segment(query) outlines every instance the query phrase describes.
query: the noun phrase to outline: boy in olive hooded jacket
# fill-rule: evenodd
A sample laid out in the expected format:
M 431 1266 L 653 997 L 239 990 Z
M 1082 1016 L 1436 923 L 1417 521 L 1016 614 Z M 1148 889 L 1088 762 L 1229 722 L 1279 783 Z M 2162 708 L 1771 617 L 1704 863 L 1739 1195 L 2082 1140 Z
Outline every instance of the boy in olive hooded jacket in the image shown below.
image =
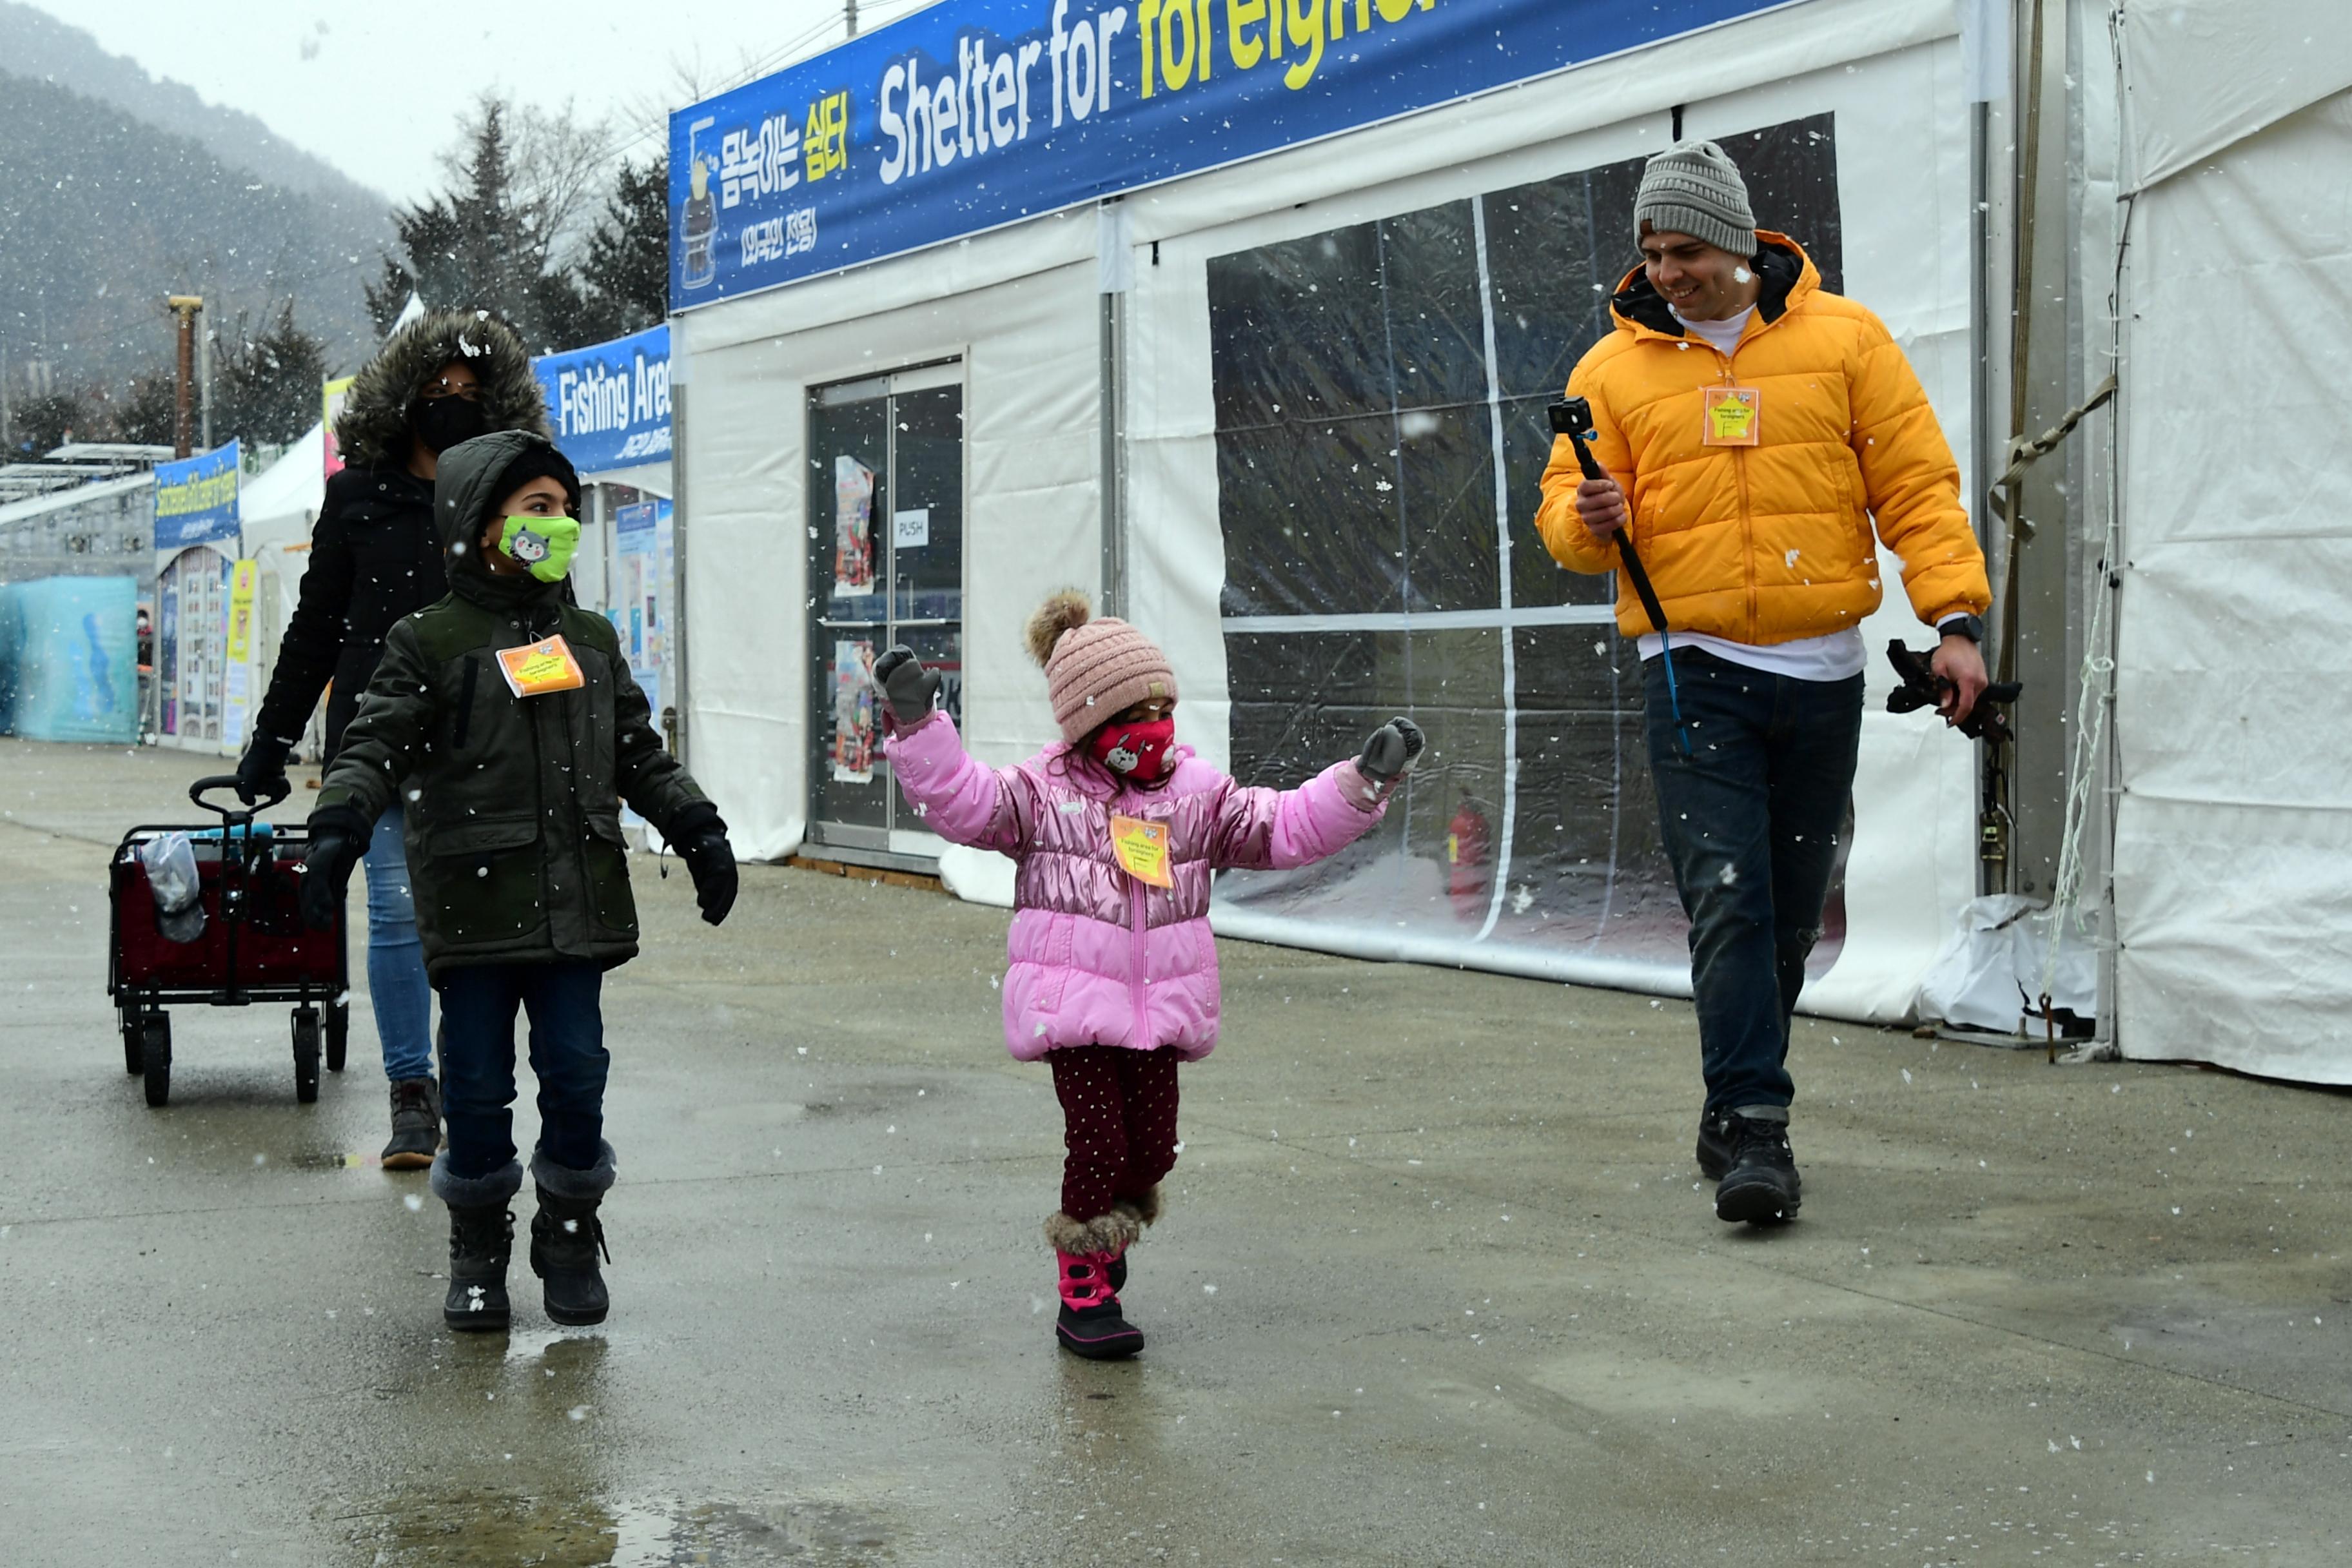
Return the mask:
M 607 619 L 565 603 L 563 581 L 578 533 L 579 481 L 570 463 L 543 437 L 513 431 L 476 437 L 440 456 L 433 505 L 447 554 L 449 595 L 394 625 L 311 815 L 305 910 L 314 924 L 330 925 L 376 817 L 402 805 L 419 935 L 443 1013 L 440 1043 L 447 1141 L 432 1166 L 432 1186 L 452 1213 L 451 1270 L 444 1316 L 454 1330 L 505 1328 L 512 1200 L 523 1175 L 511 1136 L 515 1011 L 528 1012 L 542 1128 L 530 1166 L 539 1196 L 530 1252 L 550 1317 L 562 1324 L 602 1321 L 609 1306 L 596 1260 L 603 1236 L 596 1210 L 616 1171 L 601 1115 L 607 1068 L 599 1001 L 602 972 L 635 956 L 638 932 L 618 815 L 625 801 L 655 825 L 688 864 L 706 921 L 718 924 L 735 898 L 735 865 L 718 811 L 661 743 Z

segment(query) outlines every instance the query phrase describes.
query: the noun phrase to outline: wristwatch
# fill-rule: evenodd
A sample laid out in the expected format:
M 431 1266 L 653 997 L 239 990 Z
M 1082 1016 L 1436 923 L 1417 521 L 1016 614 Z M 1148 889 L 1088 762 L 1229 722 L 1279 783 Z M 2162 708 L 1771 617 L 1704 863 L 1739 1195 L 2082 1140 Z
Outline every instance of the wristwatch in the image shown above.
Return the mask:
M 1938 626 L 1939 634 L 1946 637 L 1959 636 L 1981 647 L 1984 638 L 1984 622 L 1972 613 L 1946 618 Z

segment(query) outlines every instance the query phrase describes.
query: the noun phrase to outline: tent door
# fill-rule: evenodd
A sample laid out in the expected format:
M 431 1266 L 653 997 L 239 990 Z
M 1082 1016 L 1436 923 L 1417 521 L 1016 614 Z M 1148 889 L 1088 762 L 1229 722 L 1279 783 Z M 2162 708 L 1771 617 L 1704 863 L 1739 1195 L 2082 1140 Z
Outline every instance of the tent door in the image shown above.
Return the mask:
M 899 797 L 882 756 L 880 721 L 866 671 L 875 657 L 901 642 L 944 674 L 944 703 L 961 724 L 963 468 L 961 364 L 947 363 L 815 390 L 809 408 L 809 517 L 816 521 L 809 566 L 817 612 L 812 622 L 813 725 L 809 840 L 814 844 L 872 854 L 933 858 L 941 846 Z

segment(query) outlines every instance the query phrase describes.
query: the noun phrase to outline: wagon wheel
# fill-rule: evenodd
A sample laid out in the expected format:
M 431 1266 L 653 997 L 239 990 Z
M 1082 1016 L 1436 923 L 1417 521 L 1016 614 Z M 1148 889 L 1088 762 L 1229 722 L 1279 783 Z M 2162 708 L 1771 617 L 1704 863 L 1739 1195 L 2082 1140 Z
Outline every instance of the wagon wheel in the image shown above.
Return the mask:
M 134 1009 L 125 1008 L 119 1012 L 119 1026 L 124 1055 L 126 1072 L 133 1077 L 143 1073 L 143 1052 L 142 1048 L 143 1021 Z
M 304 1005 L 292 1012 L 292 1036 L 297 1100 L 302 1103 L 316 1102 L 319 1093 L 320 1054 L 320 1024 L 319 1009 Z
M 342 1001 L 331 1005 L 327 1010 L 325 1023 L 325 1064 L 329 1070 L 340 1073 L 345 1068 L 349 1037 L 350 1011 L 348 1001 Z
M 172 1057 L 171 1034 L 168 1014 L 159 1011 L 146 1016 L 143 1022 L 141 1051 L 146 1102 L 152 1107 L 163 1107 L 168 1101 Z

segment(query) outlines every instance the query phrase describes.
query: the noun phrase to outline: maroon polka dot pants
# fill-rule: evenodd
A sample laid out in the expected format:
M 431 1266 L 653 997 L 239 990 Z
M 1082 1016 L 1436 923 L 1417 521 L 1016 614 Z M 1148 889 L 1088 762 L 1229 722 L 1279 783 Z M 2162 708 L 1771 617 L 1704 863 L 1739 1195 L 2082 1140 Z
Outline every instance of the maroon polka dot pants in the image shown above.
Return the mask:
M 1176 1162 L 1179 1054 L 1171 1047 L 1147 1053 L 1117 1046 L 1060 1047 L 1048 1053 L 1055 1090 L 1065 1112 L 1066 1153 L 1061 1208 L 1082 1223 L 1109 1212 L 1118 1199 L 1138 1199 L 1160 1181 Z

